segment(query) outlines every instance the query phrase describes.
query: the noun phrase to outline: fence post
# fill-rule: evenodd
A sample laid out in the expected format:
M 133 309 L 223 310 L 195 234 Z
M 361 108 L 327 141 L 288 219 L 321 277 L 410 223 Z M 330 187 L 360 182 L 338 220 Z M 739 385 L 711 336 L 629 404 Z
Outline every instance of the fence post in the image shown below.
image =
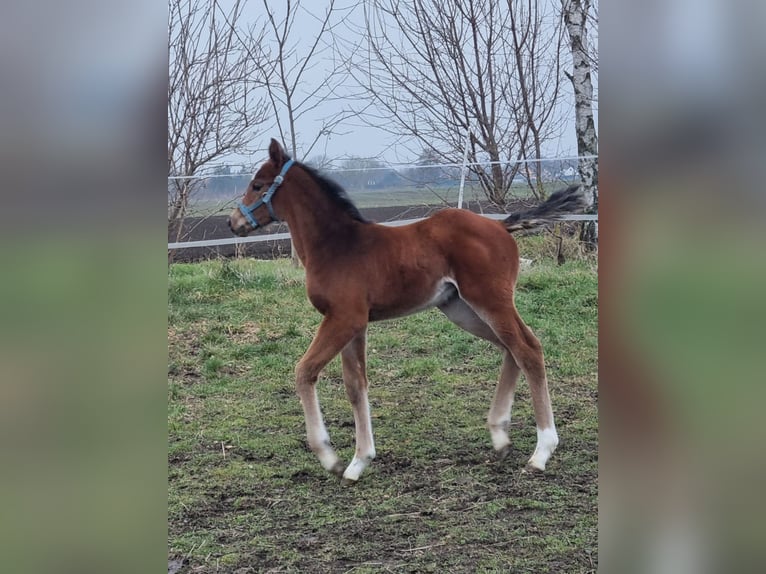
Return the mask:
M 457 206 L 458 210 L 462 208 L 464 193 L 464 187 L 467 169 L 468 151 L 470 135 L 470 123 L 466 130 L 465 140 L 464 145 L 464 151 L 462 168 L 461 173 L 461 179 L 459 189 Z

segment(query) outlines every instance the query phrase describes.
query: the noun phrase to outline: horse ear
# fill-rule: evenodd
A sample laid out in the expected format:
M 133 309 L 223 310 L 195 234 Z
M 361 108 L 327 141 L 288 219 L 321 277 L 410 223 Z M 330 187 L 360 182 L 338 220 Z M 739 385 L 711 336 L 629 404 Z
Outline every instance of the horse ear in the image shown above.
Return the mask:
M 269 156 L 271 161 L 277 169 L 281 168 L 281 167 L 285 161 L 285 153 L 282 147 L 276 139 L 272 138 L 270 143 L 269 150 Z

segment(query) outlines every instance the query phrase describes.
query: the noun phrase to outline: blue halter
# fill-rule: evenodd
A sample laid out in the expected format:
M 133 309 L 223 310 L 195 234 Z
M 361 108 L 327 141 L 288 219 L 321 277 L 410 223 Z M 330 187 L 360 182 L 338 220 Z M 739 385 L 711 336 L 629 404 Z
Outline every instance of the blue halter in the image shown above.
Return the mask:
M 284 164 L 280 173 L 275 179 L 265 194 L 253 204 L 248 206 L 241 202 L 237 204 L 240 211 L 254 229 L 260 227 L 259 223 L 255 219 L 252 214 L 258 208 L 263 205 L 267 206 L 272 221 L 280 221 L 273 210 L 271 202 L 272 198 L 283 181 L 285 175 L 288 170 L 293 164 L 294 160 L 290 159 Z

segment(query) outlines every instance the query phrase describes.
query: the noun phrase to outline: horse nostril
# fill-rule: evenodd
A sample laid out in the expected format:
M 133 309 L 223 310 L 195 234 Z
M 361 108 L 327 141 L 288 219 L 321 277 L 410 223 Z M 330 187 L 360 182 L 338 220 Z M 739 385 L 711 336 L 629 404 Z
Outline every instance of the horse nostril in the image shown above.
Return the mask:
M 229 217 L 227 220 L 227 224 L 230 230 L 233 230 L 231 220 Z

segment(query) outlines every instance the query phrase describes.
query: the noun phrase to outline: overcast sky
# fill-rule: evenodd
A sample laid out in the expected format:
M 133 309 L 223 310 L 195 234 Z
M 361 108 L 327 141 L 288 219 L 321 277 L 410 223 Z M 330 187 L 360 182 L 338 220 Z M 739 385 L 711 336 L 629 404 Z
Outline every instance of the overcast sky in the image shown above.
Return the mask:
M 331 158 L 341 158 L 351 156 L 373 157 L 394 163 L 414 161 L 421 146 L 396 141 L 390 134 L 364 124 L 361 120 L 352 120 L 344 124 L 338 131 L 343 133 L 334 134 L 320 143 L 302 159 L 307 160 L 318 154 L 325 154 Z M 560 139 L 546 143 L 542 153 L 546 157 L 576 156 L 577 151 L 574 124 L 573 99 L 571 85 L 566 79 L 562 82 L 563 90 L 559 113 L 565 122 Z M 318 16 L 323 16 L 327 2 L 319 1 L 305 1 L 296 11 L 295 29 L 301 31 L 296 37 L 298 51 L 305 52 L 319 28 Z M 327 102 L 305 116 L 299 125 L 300 139 L 304 142 L 311 140 L 321 125 L 323 118 L 330 116 L 346 106 L 361 107 L 368 102 L 362 99 L 350 99 L 340 102 Z M 338 14 L 346 19 L 346 26 L 361 27 L 364 21 L 362 9 L 353 10 L 354 0 L 338 0 L 335 6 L 340 7 Z M 308 70 L 304 92 L 310 90 L 324 78 L 329 65 L 327 61 L 319 61 Z M 253 24 L 264 21 L 265 11 L 261 0 L 250 0 L 245 7 L 244 12 L 246 23 Z M 256 163 L 264 156 L 269 136 L 280 137 L 275 126 L 265 134 L 261 143 L 255 142 L 256 151 L 248 158 L 242 158 Z M 278 20 L 284 12 L 284 1 L 273 1 L 269 3 L 274 7 Z M 571 57 L 566 50 L 562 57 L 565 67 L 571 67 Z M 224 7 L 230 4 L 230 0 L 219 0 L 220 5 Z M 349 37 L 350 33 L 347 29 L 343 37 Z

